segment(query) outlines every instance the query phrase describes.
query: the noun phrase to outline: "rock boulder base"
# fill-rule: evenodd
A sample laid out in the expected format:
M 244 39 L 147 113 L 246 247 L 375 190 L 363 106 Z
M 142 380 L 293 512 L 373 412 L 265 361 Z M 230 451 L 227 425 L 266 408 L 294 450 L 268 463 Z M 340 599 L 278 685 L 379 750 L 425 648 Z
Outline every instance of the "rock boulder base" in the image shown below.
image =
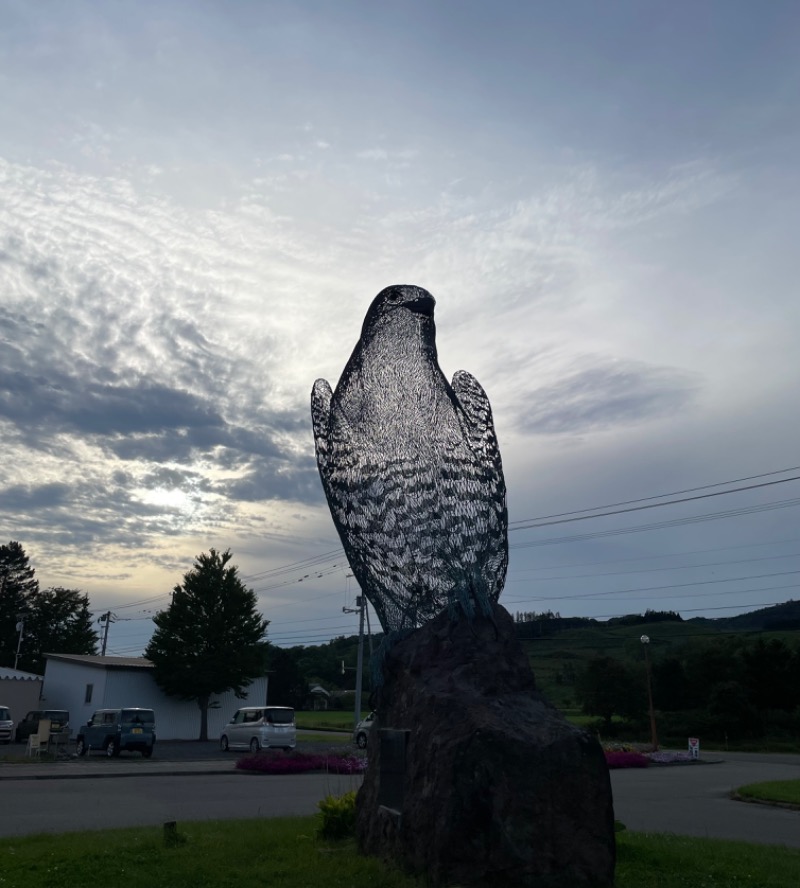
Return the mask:
M 575 888 L 612 885 L 615 861 L 614 817 L 610 781 L 602 749 L 595 738 L 567 722 L 537 691 L 533 673 L 516 636 L 512 619 L 500 605 L 494 605 L 493 617 L 452 622 L 445 612 L 393 647 L 384 662 L 384 683 L 377 700 L 377 719 L 368 744 L 369 767 L 357 799 L 357 833 L 360 851 L 394 861 L 409 872 L 425 876 L 430 885 L 490 886 L 497 888 Z

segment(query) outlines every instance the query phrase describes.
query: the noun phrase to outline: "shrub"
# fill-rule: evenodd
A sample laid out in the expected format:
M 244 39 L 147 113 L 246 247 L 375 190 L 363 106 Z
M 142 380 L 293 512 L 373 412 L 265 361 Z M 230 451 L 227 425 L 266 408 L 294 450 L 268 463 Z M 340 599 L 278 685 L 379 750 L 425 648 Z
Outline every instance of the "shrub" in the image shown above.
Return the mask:
M 356 791 L 350 791 L 339 797 L 328 795 L 317 804 L 320 810 L 321 821 L 317 834 L 322 838 L 330 840 L 339 840 L 352 837 L 355 833 L 356 805 Z

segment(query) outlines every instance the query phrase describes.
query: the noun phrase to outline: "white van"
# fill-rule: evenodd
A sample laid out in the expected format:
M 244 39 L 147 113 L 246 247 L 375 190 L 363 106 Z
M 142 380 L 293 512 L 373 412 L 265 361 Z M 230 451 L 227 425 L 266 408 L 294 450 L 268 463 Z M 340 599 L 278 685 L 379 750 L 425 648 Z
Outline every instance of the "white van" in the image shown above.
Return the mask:
M 225 752 L 231 749 L 248 749 L 254 753 L 263 748 L 281 748 L 287 751 L 296 747 L 296 730 L 294 709 L 290 707 L 272 706 L 264 707 L 247 707 L 239 709 L 223 730 L 220 739 L 220 749 Z

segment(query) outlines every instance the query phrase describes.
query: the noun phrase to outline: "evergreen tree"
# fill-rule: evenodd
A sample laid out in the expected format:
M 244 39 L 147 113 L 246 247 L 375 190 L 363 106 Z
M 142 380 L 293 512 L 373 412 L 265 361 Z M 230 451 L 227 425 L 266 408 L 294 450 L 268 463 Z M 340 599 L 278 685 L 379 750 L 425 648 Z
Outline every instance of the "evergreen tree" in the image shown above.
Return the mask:
M 20 634 L 16 628 L 21 616 L 24 620 L 30 614 L 32 598 L 38 591 L 38 582 L 35 578 L 35 570 L 30 566 L 28 557 L 20 543 L 12 541 L 5 545 L 0 545 L 0 666 L 13 668 Z
M 175 585 L 170 606 L 152 618 L 157 627 L 144 654 L 153 662 L 155 681 L 166 694 L 183 699 L 196 701 L 201 713 L 200 740 L 207 740 L 207 716 L 211 695 L 231 690 L 239 697 L 243 697 L 246 687 L 256 678 L 265 674 L 266 643 L 264 638 L 269 621 L 263 619 L 256 609 L 257 601 L 255 593 L 240 581 L 236 566 L 228 566 L 232 557 L 230 549 L 221 554 L 212 548 L 209 553 L 198 556 L 193 569 L 184 575 L 183 584 Z
M 95 654 L 98 637 L 93 625 L 88 596 L 79 591 L 54 586 L 31 595 L 31 610 L 25 622 L 25 633 L 19 666 L 27 671 L 43 674 L 45 665 L 44 653 Z
M 271 646 L 269 651 L 268 662 L 270 671 L 269 686 L 269 702 L 278 705 L 287 705 L 300 710 L 305 704 L 309 696 L 309 685 L 299 667 L 294 651 Z

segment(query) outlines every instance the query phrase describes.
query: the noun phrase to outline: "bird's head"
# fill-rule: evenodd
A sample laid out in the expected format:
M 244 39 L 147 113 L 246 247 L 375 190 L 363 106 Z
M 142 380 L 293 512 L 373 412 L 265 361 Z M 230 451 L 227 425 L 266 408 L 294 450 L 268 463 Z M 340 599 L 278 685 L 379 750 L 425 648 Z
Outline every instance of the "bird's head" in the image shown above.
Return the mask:
M 428 319 L 432 322 L 434 313 L 435 301 L 432 295 L 426 290 L 420 287 L 412 285 L 393 285 L 382 290 L 375 298 L 369 308 L 364 321 L 362 335 L 373 329 L 377 323 L 391 313 L 400 310 L 406 310 Z

